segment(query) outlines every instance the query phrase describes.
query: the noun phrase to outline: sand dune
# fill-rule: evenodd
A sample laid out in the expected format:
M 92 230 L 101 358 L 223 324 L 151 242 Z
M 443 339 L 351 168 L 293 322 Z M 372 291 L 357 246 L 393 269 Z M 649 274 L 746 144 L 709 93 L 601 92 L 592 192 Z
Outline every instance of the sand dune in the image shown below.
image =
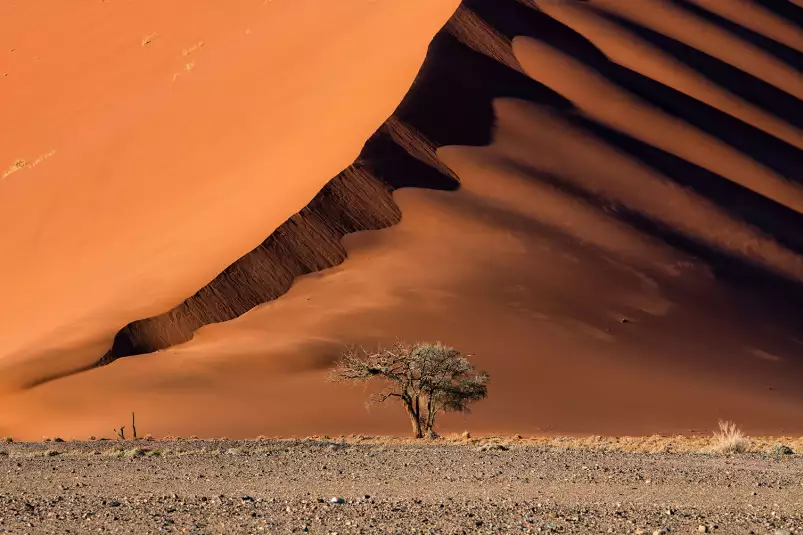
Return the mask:
M 324 382 L 328 365 L 345 344 L 436 338 L 470 353 L 494 378 L 490 397 L 470 417 L 445 420 L 446 427 L 502 432 L 639 433 L 703 431 L 721 417 L 739 420 L 750 432 L 803 433 L 803 337 L 801 333 L 803 185 L 803 91 L 795 62 L 803 49 L 793 7 L 776 8 L 758 0 L 668 0 L 571 2 L 496 0 L 379 3 L 354 0 L 312 15 L 314 3 L 242 2 L 219 20 L 212 13 L 174 31 L 181 10 L 132 23 L 127 38 L 116 37 L 120 57 L 88 56 L 86 50 L 119 31 L 128 9 L 81 5 L 102 27 L 62 52 L 68 66 L 99 65 L 56 104 L 46 83 L 67 71 L 40 72 L 24 64 L 0 82 L 28 120 L 11 149 L 0 148 L 12 171 L 0 184 L 2 239 L 13 259 L 0 274 L 6 300 L 0 340 L 1 431 L 19 435 L 104 433 L 133 409 L 149 432 L 234 436 L 358 432 L 404 432 L 405 421 L 363 410 L 364 391 Z M 120 72 L 95 100 L 81 100 L 113 60 Z M 26 24 L 45 24 L 41 9 L 2 7 Z M 37 112 L 21 91 L 34 85 L 48 104 Z M 152 47 L 162 55 L 154 64 L 139 57 Z M 158 36 L 131 44 L 146 26 Z M 15 164 L 15 153 L 30 154 L 31 163 Z M 0 43 L 24 42 L 19 31 Z

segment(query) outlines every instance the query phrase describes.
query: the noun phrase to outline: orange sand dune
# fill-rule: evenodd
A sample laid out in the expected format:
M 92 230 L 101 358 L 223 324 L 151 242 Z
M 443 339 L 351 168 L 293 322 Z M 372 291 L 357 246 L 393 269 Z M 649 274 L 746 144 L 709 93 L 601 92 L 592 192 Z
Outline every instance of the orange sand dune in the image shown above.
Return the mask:
M 750 433 L 803 433 L 803 321 L 798 304 L 803 296 L 803 174 L 803 91 L 795 66 L 803 40 L 790 8 L 775 9 L 762 0 L 521 1 L 339 2 L 335 4 L 251 1 L 203 13 L 105 2 L 62 7 L 43 1 L 0 9 L 0 20 L 14 21 L 14 31 L 0 33 L 11 58 L 0 95 L 21 127 L 0 149 L 10 171 L 0 184 L 0 239 L 9 253 L 0 273 L 4 300 L 0 322 L 0 432 L 19 436 L 104 434 L 134 410 L 142 428 L 155 434 L 229 435 L 404 432 L 407 424 L 392 409 L 364 411 L 364 389 L 326 383 L 327 368 L 345 344 L 438 339 L 461 348 L 493 376 L 490 396 L 470 415 L 444 419 L 444 428 L 499 432 L 642 433 L 705 431 L 719 418 L 737 419 Z M 58 22 L 72 15 L 93 23 L 76 35 Z M 57 46 L 41 44 L 27 28 L 50 29 Z

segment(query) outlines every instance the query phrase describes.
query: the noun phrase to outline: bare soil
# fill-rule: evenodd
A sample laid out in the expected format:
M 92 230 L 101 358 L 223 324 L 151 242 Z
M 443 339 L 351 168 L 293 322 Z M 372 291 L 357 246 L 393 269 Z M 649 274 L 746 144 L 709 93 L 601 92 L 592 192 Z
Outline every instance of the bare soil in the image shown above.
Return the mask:
M 583 533 L 747 533 L 764 534 L 803 533 L 803 458 L 799 454 L 777 455 L 750 453 L 729 456 L 699 453 L 649 453 L 522 443 L 425 441 L 415 443 L 343 442 L 326 440 L 276 441 L 180 440 L 176 441 L 29 443 L 0 444 L 0 533 L 27 534 L 150 533 L 232 534 L 237 533 Z

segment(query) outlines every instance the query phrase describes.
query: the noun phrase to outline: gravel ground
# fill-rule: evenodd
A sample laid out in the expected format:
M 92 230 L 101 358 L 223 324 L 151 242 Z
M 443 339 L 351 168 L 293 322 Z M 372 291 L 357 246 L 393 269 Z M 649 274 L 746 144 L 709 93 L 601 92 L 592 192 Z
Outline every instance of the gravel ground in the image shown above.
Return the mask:
M 578 533 L 638 533 L 803 534 L 803 456 L 749 454 L 722 456 L 698 454 L 609 452 L 525 445 L 483 448 L 475 444 L 452 444 L 436 441 L 417 444 L 351 444 L 322 441 L 181 441 L 127 443 L 105 442 L 0 445 L 0 533 L 26 534 L 151 533 L 229 534 L 252 533 Z

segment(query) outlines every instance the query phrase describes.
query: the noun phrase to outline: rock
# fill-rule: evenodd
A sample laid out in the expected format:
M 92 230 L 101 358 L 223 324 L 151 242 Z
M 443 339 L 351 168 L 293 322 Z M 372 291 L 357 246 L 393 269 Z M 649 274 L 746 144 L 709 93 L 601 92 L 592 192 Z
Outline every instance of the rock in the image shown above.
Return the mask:
M 776 529 L 774 533 L 774 535 L 791 535 L 791 533 L 789 530 L 781 529 Z
M 346 500 L 340 497 L 333 497 L 330 499 L 330 503 L 333 504 L 344 504 Z
M 708 527 L 704 525 L 699 525 L 697 529 L 698 532 L 701 533 L 708 533 Z

